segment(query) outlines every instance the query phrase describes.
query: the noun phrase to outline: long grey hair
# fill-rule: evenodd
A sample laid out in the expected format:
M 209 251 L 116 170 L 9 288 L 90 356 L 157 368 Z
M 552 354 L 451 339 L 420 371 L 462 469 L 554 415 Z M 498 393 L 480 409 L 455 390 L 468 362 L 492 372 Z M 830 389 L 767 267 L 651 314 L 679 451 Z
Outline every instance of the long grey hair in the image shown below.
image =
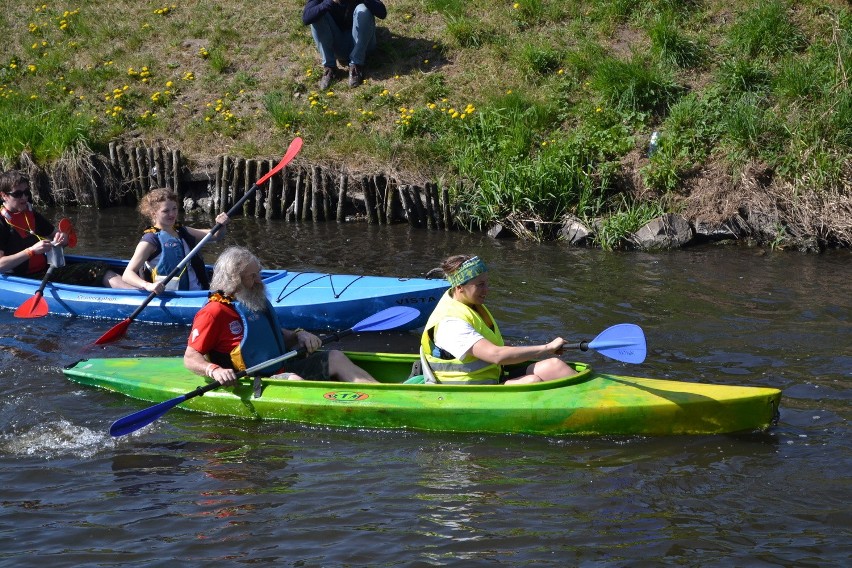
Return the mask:
M 221 253 L 216 262 L 210 284 L 210 290 L 215 291 L 220 290 L 226 294 L 233 295 L 237 292 L 241 285 L 241 275 L 252 262 L 256 262 L 260 266 L 261 264 L 258 258 L 246 248 L 237 246 L 231 246 Z

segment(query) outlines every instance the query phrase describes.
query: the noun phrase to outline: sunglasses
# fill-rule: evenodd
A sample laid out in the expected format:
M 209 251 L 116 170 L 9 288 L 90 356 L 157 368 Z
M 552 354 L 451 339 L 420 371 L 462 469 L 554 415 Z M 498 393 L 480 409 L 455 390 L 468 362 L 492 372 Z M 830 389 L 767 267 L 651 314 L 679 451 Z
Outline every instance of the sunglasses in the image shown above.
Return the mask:
M 26 196 L 30 197 L 31 193 L 29 189 L 25 190 L 19 190 L 13 191 L 8 194 L 9 195 L 14 198 L 20 198 L 26 195 Z

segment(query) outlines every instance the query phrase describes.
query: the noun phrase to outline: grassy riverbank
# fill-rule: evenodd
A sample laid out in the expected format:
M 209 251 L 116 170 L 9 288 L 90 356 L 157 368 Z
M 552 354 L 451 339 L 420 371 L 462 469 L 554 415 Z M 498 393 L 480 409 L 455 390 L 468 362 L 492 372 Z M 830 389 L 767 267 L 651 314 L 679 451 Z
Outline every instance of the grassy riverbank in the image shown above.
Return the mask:
M 302 0 L 273 3 L 214 2 L 144 3 L 115 0 L 108 2 L 7 3 L 0 17 L 5 56 L 0 62 L 0 158 L 4 168 L 19 164 L 23 155 L 41 165 L 102 150 L 110 140 L 129 138 L 166 142 L 200 165 L 220 153 L 252 157 L 280 155 L 294 134 L 306 139 L 301 159 L 353 171 L 384 171 L 406 183 L 434 180 L 462 190 L 454 193 L 465 224 L 478 229 L 497 221 L 558 220 L 567 215 L 599 220 L 598 243 L 616 247 L 619 237 L 664 211 L 680 212 L 691 219 L 720 220 L 748 206 L 777 219 L 776 247 L 794 237 L 852 246 L 852 88 L 852 13 L 846 0 L 746 1 L 735 5 L 718 0 L 465 2 L 461 0 L 400 0 L 389 3 L 389 18 L 379 22 L 379 50 L 368 61 L 368 82 L 351 90 L 343 77 L 326 92 L 316 90 L 321 69 L 308 28 L 301 25 Z M 652 131 L 659 132 L 658 148 L 649 160 L 647 149 Z

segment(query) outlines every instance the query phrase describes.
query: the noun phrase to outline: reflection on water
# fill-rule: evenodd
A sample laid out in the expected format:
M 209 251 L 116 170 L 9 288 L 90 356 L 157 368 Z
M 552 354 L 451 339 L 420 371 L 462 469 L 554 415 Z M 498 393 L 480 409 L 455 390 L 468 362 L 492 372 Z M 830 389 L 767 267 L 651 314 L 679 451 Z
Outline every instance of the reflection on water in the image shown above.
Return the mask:
M 605 252 L 563 246 L 490 240 L 482 235 L 331 223 L 315 225 L 238 218 L 224 242 L 204 249 L 208 262 L 228 243 L 246 244 L 270 267 L 368 274 L 421 276 L 451 253 L 481 254 L 492 269 L 489 302 L 509 342 L 540 343 L 559 335 L 572 341 L 590 339 L 614 323 L 639 323 L 648 338 L 649 355 L 642 365 L 626 365 L 592 352 L 571 354 L 605 372 L 681 380 L 783 388 L 780 424 L 768 433 L 724 436 L 541 438 L 345 430 L 212 417 L 176 409 L 139 432 L 114 440 L 106 433 L 110 423 L 148 404 L 65 381 L 60 369 L 84 356 L 181 355 L 188 330 L 135 323 L 122 341 L 92 349 L 89 345 L 115 323 L 56 318 L 18 320 L 7 310 L 0 311 L 0 383 L 5 388 L 0 408 L 1 562 L 11 565 L 100 566 L 160 565 L 177 562 L 230 566 L 243 563 L 317 566 L 482 565 L 823 566 L 848 564 L 850 443 L 852 267 L 848 250 L 812 255 L 767 252 L 737 247 L 706 247 L 658 254 Z M 74 212 L 81 253 L 127 257 L 133 249 L 142 223 L 133 210 L 117 208 L 106 213 Z M 340 348 L 407 352 L 418 347 L 417 333 L 396 332 L 347 337 Z M 201 227 L 212 222 L 201 216 L 190 222 Z

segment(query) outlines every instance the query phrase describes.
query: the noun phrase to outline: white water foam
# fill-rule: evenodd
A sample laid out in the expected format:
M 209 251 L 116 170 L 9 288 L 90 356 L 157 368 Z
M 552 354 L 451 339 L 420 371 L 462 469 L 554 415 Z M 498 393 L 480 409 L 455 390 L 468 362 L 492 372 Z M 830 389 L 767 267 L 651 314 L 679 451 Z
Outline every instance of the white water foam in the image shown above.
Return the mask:
M 3 454 L 14 455 L 46 458 L 51 459 L 63 456 L 75 456 L 81 458 L 90 458 L 102 450 L 114 447 L 114 439 L 106 432 L 98 432 L 85 427 L 76 425 L 64 419 L 55 422 L 33 426 L 30 430 L 12 434 L 4 434 L 0 439 L 0 447 Z

